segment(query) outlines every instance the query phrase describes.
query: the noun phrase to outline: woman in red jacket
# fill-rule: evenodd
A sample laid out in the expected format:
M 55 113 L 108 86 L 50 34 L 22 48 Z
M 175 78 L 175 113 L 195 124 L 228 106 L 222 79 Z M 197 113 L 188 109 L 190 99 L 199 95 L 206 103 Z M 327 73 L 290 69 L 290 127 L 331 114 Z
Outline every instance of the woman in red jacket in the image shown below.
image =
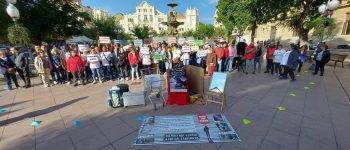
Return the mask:
M 129 52 L 128 57 L 129 62 L 131 67 L 131 71 L 132 81 L 136 80 L 135 79 L 134 76 L 136 75 L 134 75 L 136 72 L 137 79 L 140 79 L 138 71 L 139 56 L 134 48 L 131 48 L 133 49 Z
M 67 67 L 67 72 L 73 73 L 72 74 L 75 80 L 75 82 L 74 86 L 77 86 L 81 81 L 79 80 L 82 80 L 82 84 L 85 85 L 84 76 L 85 64 L 81 57 L 78 55 L 77 55 L 76 51 L 72 50 L 71 52 L 71 56 L 69 57 L 68 58 L 66 63 Z

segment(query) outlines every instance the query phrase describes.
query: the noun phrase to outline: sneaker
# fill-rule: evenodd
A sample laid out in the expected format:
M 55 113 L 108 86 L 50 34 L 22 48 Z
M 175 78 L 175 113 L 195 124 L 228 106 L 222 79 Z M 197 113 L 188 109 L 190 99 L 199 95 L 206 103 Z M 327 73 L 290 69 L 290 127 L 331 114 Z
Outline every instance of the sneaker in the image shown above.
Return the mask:
M 101 79 L 100 78 L 99 83 L 103 83 Z
M 91 83 L 96 84 L 96 80 L 92 80 L 94 81 Z
M 131 79 L 128 77 L 127 76 L 126 81 L 129 81 Z
M 70 85 L 72 83 L 69 81 L 68 80 L 67 85 Z
M 49 85 L 45 84 L 44 85 L 45 88 L 49 87 Z
M 55 85 L 59 83 L 56 81 L 53 82 Z
M 82 81 L 78 80 L 78 84 L 81 84 L 81 82 Z

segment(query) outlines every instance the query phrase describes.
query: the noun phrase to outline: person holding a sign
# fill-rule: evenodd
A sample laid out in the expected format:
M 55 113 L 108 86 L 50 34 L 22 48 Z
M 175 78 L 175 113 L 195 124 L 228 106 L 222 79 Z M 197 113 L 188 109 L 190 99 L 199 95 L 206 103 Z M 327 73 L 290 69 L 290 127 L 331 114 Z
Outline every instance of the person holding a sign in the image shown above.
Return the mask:
M 100 55 L 102 63 L 103 68 L 103 72 L 106 80 L 108 81 L 113 79 L 112 67 L 113 65 L 113 54 L 108 50 L 106 46 L 102 46 L 102 51 Z
M 97 79 L 101 84 L 102 82 L 101 76 L 100 72 L 101 60 L 100 56 L 94 48 L 92 48 L 89 55 L 87 55 L 87 62 L 89 63 L 89 67 L 92 73 L 93 83 L 94 85 L 96 82 Z
M 144 50 L 141 50 L 140 55 L 141 58 L 144 71 L 145 76 L 146 75 L 150 75 L 151 73 L 151 63 L 152 65 L 151 54 L 152 48 L 150 44 L 148 47 L 144 47 L 140 48 Z
M 130 53 L 129 51 L 128 58 L 131 68 L 131 73 L 132 81 L 136 80 L 135 79 L 135 73 L 137 78 L 137 79 L 141 79 L 140 78 L 138 70 L 139 57 L 137 53 L 136 49 L 132 48 L 132 50 Z

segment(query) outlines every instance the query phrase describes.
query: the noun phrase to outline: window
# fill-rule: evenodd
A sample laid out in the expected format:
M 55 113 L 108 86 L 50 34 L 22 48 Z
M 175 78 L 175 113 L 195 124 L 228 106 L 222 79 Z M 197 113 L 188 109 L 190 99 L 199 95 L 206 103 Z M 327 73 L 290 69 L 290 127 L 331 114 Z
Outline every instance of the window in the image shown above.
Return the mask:
M 160 22 L 164 22 L 164 19 L 163 18 L 159 18 L 158 21 Z
M 153 19 L 153 16 L 151 14 L 150 16 L 150 20 L 152 23 Z
M 346 18 L 344 24 L 343 31 L 343 35 L 350 35 L 350 13 L 347 13 Z
M 152 12 L 152 9 L 150 9 L 150 12 Z
M 139 14 L 138 16 L 138 20 L 140 23 L 141 19 L 141 16 Z
M 140 12 L 140 9 L 138 9 L 138 12 Z
M 148 21 L 147 16 L 148 15 L 144 15 L 144 21 Z
M 147 12 L 147 9 L 143 9 L 143 12 Z

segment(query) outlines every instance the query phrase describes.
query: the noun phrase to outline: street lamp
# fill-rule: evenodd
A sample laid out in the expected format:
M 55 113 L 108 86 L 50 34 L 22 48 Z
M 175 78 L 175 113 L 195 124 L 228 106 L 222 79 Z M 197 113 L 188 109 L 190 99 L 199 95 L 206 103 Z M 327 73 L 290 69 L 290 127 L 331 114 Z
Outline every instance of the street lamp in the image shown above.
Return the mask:
M 20 17 L 19 11 L 13 4 L 9 3 L 6 9 L 7 13 L 13 20 L 13 21 L 17 21 Z
M 328 2 L 323 4 L 318 7 L 318 10 L 320 14 L 324 17 L 323 20 L 322 26 L 323 30 L 320 37 L 320 42 L 324 41 L 323 40 L 324 34 L 324 30 L 326 26 L 325 23 L 326 25 L 326 18 L 327 18 L 331 15 L 333 11 L 339 7 L 340 3 L 340 1 L 338 0 L 328 0 Z

